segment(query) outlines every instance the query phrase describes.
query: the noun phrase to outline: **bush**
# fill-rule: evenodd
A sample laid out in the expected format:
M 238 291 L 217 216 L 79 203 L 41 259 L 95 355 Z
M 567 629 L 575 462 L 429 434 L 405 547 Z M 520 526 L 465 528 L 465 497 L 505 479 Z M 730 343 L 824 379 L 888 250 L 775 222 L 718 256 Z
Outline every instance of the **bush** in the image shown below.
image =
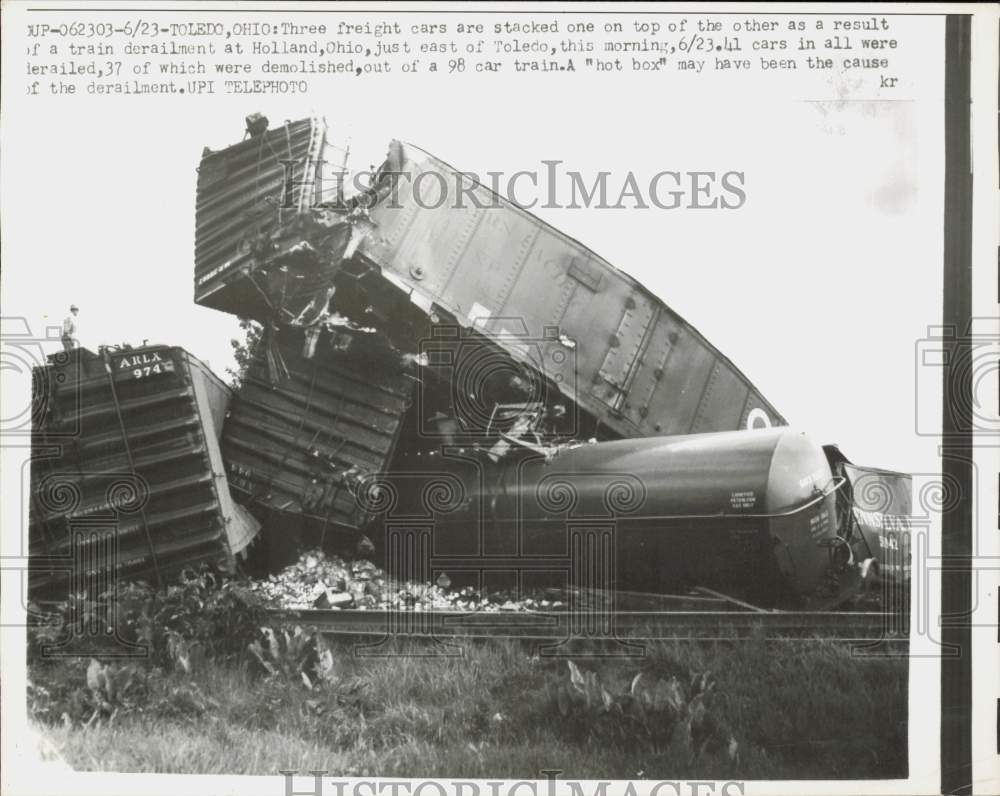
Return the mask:
M 120 653 L 123 645 L 143 645 L 152 664 L 165 667 L 179 666 L 187 671 L 201 658 L 243 658 L 249 644 L 257 638 L 261 627 L 267 620 L 266 610 L 260 599 L 249 589 L 235 581 L 222 581 L 203 566 L 199 571 L 185 570 L 177 582 L 158 592 L 145 582 L 126 583 L 93 599 L 86 595 L 74 595 L 60 606 L 47 620 L 38 622 L 29 629 L 29 656 L 33 659 L 44 657 L 45 649 L 72 641 L 74 652 L 98 656 Z
M 578 741 L 591 741 L 606 745 L 643 745 L 650 749 L 662 751 L 674 744 L 690 759 L 698 757 L 707 750 L 724 752 L 733 760 L 738 754 L 738 743 L 710 708 L 716 681 L 708 672 L 694 672 L 682 680 L 675 675 L 664 677 L 648 670 L 638 671 L 623 689 L 608 686 L 598 672 L 582 669 L 568 660 L 569 677 L 555 684 L 553 697 L 565 730 Z
M 267 617 L 263 604 L 251 591 L 234 581 L 222 581 L 206 569 L 184 571 L 177 582 L 158 592 L 144 582 L 126 583 L 94 599 L 85 594 L 73 595 L 45 618 L 29 627 L 29 660 L 34 664 L 28 690 L 28 712 L 39 721 L 76 726 L 111 720 L 122 713 L 147 712 L 174 719 L 195 718 L 216 705 L 188 676 L 206 660 L 246 659 L 248 645 L 258 637 Z M 127 645 L 134 645 L 131 651 L 148 653 L 118 661 Z M 61 656 L 50 655 L 52 649 L 60 650 Z
M 92 657 L 88 662 L 82 658 L 61 660 L 58 665 L 35 675 L 27 684 L 28 710 L 31 717 L 48 724 L 61 723 L 67 726 L 83 725 L 89 726 L 100 720 L 112 720 L 120 713 L 128 713 L 142 709 L 149 699 L 151 682 L 149 672 L 141 665 L 135 663 L 121 664 L 104 664 Z

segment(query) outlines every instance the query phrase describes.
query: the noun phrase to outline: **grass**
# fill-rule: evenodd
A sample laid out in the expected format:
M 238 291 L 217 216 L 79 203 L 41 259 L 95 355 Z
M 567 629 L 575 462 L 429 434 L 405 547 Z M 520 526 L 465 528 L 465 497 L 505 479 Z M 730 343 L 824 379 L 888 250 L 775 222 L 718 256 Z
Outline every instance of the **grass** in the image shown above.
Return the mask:
M 338 685 L 310 690 L 297 683 L 262 678 L 245 663 L 204 663 L 191 674 L 169 673 L 155 681 L 143 706 L 87 727 L 63 727 L 54 711 L 40 715 L 39 728 L 73 768 L 94 771 L 273 775 L 282 769 L 324 769 L 332 776 L 541 778 L 542 769 L 560 769 L 565 779 L 694 778 L 728 779 L 893 778 L 906 776 L 907 658 L 858 658 L 844 645 L 828 641 L 768 642 L 756 639 L 739 643 L 669 642 L 648 645 L 645 659 L 574 659 L 578 664 L 597 670 L 610 689 L 624 690 L 639 668 L 662 673 L 712 670 L 718 680 L 710 711 L 741 744 L 736 761 L 719 749 L 694 759 L 675 743 L 658 745 L 615 733 L 610 716 L 591 720 L 559 713 L 553 686 L 569 679 L 566 660 L 541 658 L 514 642 L 461 643 L 461 657 L 357 657 L 347 641 L 334 648 Z M 35 662 L 30 673 L 32 681 L 55 691 L 83 681 L 87 661 Z M 209 707 L 185 696 L 189 687 L 215 701 Z

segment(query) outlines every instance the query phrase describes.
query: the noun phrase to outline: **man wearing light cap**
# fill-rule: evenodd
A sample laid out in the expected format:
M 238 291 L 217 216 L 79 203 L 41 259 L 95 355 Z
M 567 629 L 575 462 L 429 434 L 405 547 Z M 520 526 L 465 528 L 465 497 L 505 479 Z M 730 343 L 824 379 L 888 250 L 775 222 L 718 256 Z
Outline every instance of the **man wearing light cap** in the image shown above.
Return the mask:
M 70 351 L 79 345 L 77 317 L 79 310 L 75 303 L 70 306 L 70 313 L 63 321 L 61 338 L 65 351 Z

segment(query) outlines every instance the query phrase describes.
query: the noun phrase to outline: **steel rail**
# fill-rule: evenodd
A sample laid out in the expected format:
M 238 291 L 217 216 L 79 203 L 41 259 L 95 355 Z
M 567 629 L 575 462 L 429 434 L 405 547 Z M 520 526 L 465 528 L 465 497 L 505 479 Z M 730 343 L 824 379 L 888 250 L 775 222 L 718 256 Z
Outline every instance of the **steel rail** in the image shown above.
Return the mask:
M 269 617 L 279 625 L 312 627 L 323 634 L 441 638 L 505 638 L 544 641 L 579 639 L 607 640 L 622 639 L 652 640 L 675 639 L 729 640 L 762 634 L 767 638 L 804 639 L 834 639 L 863 642 L 889 641 L 895 643 L 908 640 L 908 625 L 905 619 L 881 612 L 773 612 L 759 613 L 743 611 L 597 611 L 571 610 L 542 612 L 532 611 L 383 610 L 333 609 L 269 609 Z

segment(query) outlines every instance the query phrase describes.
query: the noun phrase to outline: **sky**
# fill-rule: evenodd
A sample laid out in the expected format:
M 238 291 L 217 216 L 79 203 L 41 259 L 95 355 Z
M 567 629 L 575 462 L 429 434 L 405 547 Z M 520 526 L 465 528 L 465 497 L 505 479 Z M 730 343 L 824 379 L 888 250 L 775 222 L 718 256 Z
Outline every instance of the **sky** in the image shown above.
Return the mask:
M 480 172 L 542 168 L 542 160 L 557 159 L 586 176 L 609 170 L 613 185 L 631 170 L 642 180 L 661 170 L 743 171 L 747 201 L 739 210 L 535 209 L 536 214 L 642 282 L 734 362 L 790 422 L 822 443 L 835 442 L 857 463 L 917 473 L 936 470 L 934 442 L 915 433 L 918 373 L 917 346 L 941 313 L 943 139 L 940 70 L 929 66 L 912 77 L 921 101 L 847 102 L 843 86 L 746 84 L 707 77 L 697 91 L 649 76 L 623 82 L 613 76 L 562 79 L 558 74 L 513 84 L 466 74 L 447 81 L 393 75 L 378 83 L 356 79 L 303 97 L 125 98 L 13 99 L 17 113 L 4 113 L 3 316 L 24 317 L 35 335 L 61 322 L 71 302 L 78 304 L 83 345 L 148 341 L 183 346 L 223 375 L 231 360 L 229 339 L 238 333 L 235 318 L 192 304 L 196 169 L 203 146 L 221 148 L 242 139 L 246 114 L 261 111 L 276 124 L 315 113 L 326 118 L 332 141 L 350 141 L 353 169 L 381 162 L 391 138 L 412 142 L 458 168 Z

